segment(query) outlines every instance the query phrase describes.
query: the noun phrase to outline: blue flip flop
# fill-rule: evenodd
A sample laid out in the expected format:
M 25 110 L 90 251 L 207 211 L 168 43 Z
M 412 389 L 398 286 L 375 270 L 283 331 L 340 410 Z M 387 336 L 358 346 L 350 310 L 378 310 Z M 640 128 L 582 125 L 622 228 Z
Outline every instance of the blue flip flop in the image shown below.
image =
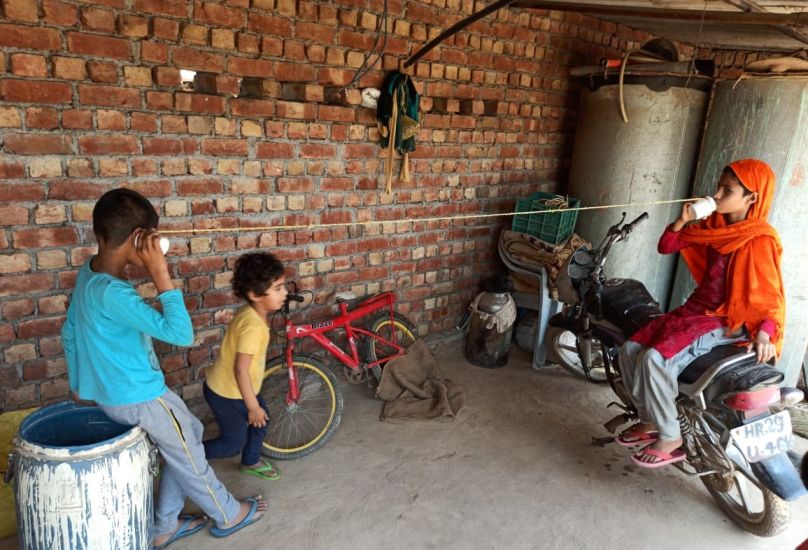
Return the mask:
M 204 528 L 207 524 L 207 520 L 204 516 L 180 515 L 179 518 L 182 522 L 179 527 L 169 539 L 159 546 L 153 547 L 153 550 L 162 550 L 174 542 L 197 532 Z M 187 528 L 193 522 L 204 517 L 205 521 L 191 528 Z
M 256 517 L 258 508 L 258 504 L 261 499 L 254 497 L 249 497 L 244 500 L 250 502 L 251 506 L 249 512 L 241 522 L 228 528 L 220 528 L 215 526 L 211 527 L 209 531 L 212 536 L 219 538 L 225 537 L 257 521 L 263 517 L 263 514 Z

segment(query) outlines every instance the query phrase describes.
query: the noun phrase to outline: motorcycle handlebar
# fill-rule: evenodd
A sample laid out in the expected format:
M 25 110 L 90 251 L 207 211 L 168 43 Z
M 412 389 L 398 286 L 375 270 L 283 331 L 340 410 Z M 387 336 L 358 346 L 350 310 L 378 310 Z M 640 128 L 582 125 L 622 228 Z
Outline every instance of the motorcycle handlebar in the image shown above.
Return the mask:
M 304 301 L 304 297 L 298 294 L 291 294 L 291 293 L 287 295 L 286 299 L 287 303 L 292 301 L 297 302 L 302 302 Z
M 623 227 L 623 233 L 627 234 L 631 233 L 637 226 L 646 221 L 649 217 L 648 213 L 644 212 L 634 220 L 630 222 Z

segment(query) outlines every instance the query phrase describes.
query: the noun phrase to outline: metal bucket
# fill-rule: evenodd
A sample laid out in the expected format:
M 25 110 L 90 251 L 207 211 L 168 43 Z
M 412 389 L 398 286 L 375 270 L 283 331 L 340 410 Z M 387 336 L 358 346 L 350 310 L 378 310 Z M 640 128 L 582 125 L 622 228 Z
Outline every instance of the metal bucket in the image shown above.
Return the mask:
M 26 418 L 21 425 L 10 460 L 9 475 L 13 477 L 20 548 L 27 550 L 132 549 L 151 549 L 153 525 L 153 486 L 151 472 L 156 456 L 142 428 L 125 426 L 112 421 L 97 407 L 88 407 L 66 402 L 43 408 Z

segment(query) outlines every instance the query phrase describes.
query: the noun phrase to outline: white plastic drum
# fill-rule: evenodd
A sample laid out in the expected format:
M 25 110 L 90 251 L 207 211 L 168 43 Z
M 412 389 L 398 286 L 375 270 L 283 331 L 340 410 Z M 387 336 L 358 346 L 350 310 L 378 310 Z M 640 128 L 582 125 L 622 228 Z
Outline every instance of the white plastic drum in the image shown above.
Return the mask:
M 137 427 L 123 426 L 112 421 L 99 408 L 81 406 L 71 403 L 60 403 L 42 409 L 27 417 L 21 424 L 9 470 L 13 476 L 20 548 L 27 550 L 76 550 L 149 549 L 152 545 L 153 515 L 153 485 L 150 465 L 154 456 L 144 431 Z

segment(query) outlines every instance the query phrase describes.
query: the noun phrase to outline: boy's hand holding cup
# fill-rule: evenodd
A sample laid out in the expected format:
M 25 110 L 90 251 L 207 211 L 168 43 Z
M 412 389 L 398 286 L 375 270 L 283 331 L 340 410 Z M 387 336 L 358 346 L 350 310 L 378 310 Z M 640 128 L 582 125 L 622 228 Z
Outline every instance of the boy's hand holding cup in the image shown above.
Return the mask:
M 133 234 L 133 244 L 138 255 L 147 271 L 154 282 L 157 289 L 161 293 L 174 288 L 168 270 L 165 255 L 170 245 L 168 239 L 160 236 L 156 229 L 138 229 Z

